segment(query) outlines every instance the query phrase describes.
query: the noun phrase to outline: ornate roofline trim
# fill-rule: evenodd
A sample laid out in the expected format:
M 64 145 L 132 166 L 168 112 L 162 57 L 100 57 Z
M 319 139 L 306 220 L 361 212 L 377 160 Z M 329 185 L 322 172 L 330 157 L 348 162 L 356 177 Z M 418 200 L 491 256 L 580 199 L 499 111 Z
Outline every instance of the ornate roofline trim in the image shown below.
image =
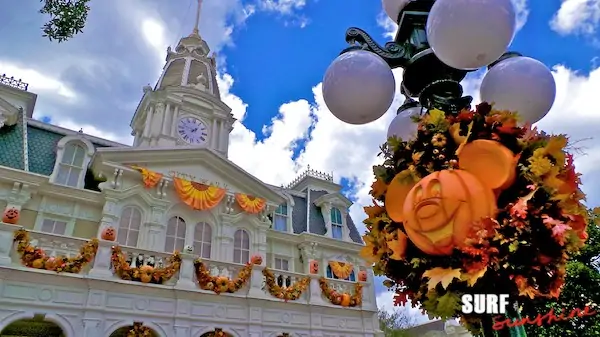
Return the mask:
M 346 197 L 340 193 L 330 193 L 317 198 L 314 202 L 314 204 L 319 207 L 326 203 L 330 203 L 334 206 L 344 206 L 348 209 L 354 203 Z
M 129 147 L 131 146 L 120 143 L 104 139 L 87 134 L 64 128 L 54 125 L 49 124 L 36 120 L 28 118 L 27 123 L 32 126 L 49 131 L 67 136 L 82 136 L 89 141 L 95 144 L 103 146 L 112 147 Z

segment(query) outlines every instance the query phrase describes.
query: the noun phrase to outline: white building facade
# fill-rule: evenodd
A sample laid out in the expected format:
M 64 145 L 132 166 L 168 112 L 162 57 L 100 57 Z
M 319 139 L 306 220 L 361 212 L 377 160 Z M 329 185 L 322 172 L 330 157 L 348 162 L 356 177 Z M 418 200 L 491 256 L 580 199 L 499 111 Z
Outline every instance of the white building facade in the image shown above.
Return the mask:
M 154 88 L 147 87 L 131 122 L 134 145 L 128 146 L 37 121 L 32 118 L 36 97 L 22 82 L 0 77 L 0 210 L 4 210 L 0 231 L 0 336 L 34 336 L 33 330 L 47 329 L 46 336 L 83 337 L 126 336 L 135 324 L 160 337 L 196 337 L 216 335 L 243 337 L 299 336 L 328 337 L 379 336 L 373 274 L 357 256 L 363 244 L 348 212 L 351 202 L 340 193 L 341 186 L 333 182 L 332 176 L 309 169 L 285 188 L 265 184 L 227 159 L 229 135 L 235 121 L 228 107 L 220 100 L 216 79 L 216 62 L 197 30 L 181 40 L 173 51 L 169 48 L 164 72 Z M 98 237 L 96 253 L 77 272 L 55 271 L 60 257 L 73 258 L 64 263 L 70 266 L 78 251 Z M 276 294 L 298 286 L 306 281 L 306 288 L 286 301 Z M 215 284 L 208 284 L 198 277 L 198 258 Z M 175 250 L 181 252 L 179 269 L 168 263 Z M 141 282 L 139 275 L 144 272 L 164 279 Z M 239 273 L 253 257 L 260 257 L 261 262 L 246 268 L 250 273 Z M 214 291 L 220 282 L 230 283 L 218 294 Z M 164 276 L 168 266 L 176 269 L 171 277 Z M 265 270 L 277 287 L 269 286 Z M 357 284 L 362 287 L 362 297 L 356 293 Z M 323 283 L 333 294 L 322 290 Z

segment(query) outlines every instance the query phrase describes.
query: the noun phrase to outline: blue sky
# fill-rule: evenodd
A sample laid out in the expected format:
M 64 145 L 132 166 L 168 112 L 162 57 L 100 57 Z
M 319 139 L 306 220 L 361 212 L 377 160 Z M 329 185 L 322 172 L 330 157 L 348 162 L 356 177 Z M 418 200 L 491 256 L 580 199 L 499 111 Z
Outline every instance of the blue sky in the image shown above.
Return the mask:
M 377 121 L 363 126 L 345 125 L 333 118 L 322 101 L 320 82 L 327 67 L 345 45 L 344 34 L 348 27 L 357 25 L 384 44 L 396 28 L 383 13 L 380 1 L 345 0 L 205 0 L 199 32 L 218 55 L 222 98 L 232 109 L 238 121 L 231 136 L 230 159 L 267 182 L 279 185 L 290 181 L 307 166 L 334 174 L 335 179 L 342 182 L 350 198 L 357 203 L 350 209 L 355 222 L 360 223 L 364 217 L 360 208 L 370 202 L 368 192 L 371 181 L 371 166 L 377 163 L 377 148 L 384 140 L 387 128 L 403 98 L 398 96 L 387 114 Z M 180 37 L 191 33 L 195 0 L 162 1 L 158 0 L 91 0 L 92 10 L 84 32 L 65 44 L 51 43 L 42 37 L 40 28 L 46 19 L 38 13 L 40 3 L 36 1 L 15 1 L 5 4 L 0 14 L 0 72 L 23 79 L 39 97 L 34 117 L 51 121 L 62 126 L 126 143 L 131 143 L 129 122 L 142 93 L 142 86 L 156 82 L 162 68 L 167 46 L 174 46 Z M 600 158 L 600 145 L 592 139 L 600 128 L 600 113 L 594 101 L 600 92 L 600 0 L 513 0 L 519 9 L 520 29 L 511 48 L 542 61 L 553 70 L 557 84 L 557 99 L 552 110 L 538 126 L 552 132 L 568 133 L 574 140 L 585 139 L 580 145 L 586 154 L 577 156 L 578 169 L 584 174 L 584 188 L 590 204 L 597 205 L 600 200 L 597 162 Z M 464 85 L 467 92 L 476 98 L 482 71 L 466 78 Z M 383 293 L 379 298 L 382 305 L 389 306 L 391 295 Z M 394 71 L 399 85 L 402 71 Z

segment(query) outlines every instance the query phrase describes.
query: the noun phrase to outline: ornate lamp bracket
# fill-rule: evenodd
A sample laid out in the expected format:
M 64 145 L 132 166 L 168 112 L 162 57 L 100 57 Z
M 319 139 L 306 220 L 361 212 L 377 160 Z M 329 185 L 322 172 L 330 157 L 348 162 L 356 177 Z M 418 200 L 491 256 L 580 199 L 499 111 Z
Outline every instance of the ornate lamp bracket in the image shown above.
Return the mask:
M 396 42 L 387 42 L 384 47 L 380 46 L 368 33 L 359 28 L 353 27 L 346 30 L 346 42 L 351 46 L 343 50 L 341 54 L 354 50 L 364 50 L 369 51 L 381 57 L 392 68 L 403 67 L 410 59 L 414 51 L 412 45 L 408 44 L 400 44 Z

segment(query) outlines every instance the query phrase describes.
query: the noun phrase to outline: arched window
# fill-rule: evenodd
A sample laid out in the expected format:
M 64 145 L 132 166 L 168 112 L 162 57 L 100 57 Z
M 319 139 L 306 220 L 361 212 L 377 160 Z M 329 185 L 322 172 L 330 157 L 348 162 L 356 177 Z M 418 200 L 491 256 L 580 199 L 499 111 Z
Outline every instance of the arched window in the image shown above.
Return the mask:
M 55 183 L 68 186 L 75 187 L 79 185 L 81 179 L 80 179 L 86 168 L 84 168 L 84 162 L 87 150 L 81 145 L 73 141 L 66 144 L 63 151 L 62 156 L 58 165 L 58 170 L 55 179 Z
M 331 217 L 332 237 L 335 239 L 342 239 L 343 237 L 343 227 L 342 216 L 341 211 L 337 208 L 332 208 L 331 211 Z
M 280 231 L 286 232 L 288 231 L 287 226 L 287 222 L 288 212 L 287 205 L 288 204 L 284 203 L 280 205 L 279 205 L 277 209 L 275 210 L 273 220 L 273 229 Z
M 326 274 L 327 278 L 338 279 L 339 279 L 332 271 L 331 267 L 328 265 L 326 269 Z M 355 282 L 353 281 L 356 281 L 355 271 L 353 270 L 350 274 L 348 278 L 344 280 Z
M 181 217 L 175 216 L 168 221 L 167 226 L 167 230 L 165 244 L 165 252 L 182 251 L 184 247 L 186 231 L 186 223 Z
M 201 222 L 196 224 L 195 228 L 194 237 L 194 253 L 202 258 L 210 258 L 211 254 L 212 230 L 209 224 Z
M 234 237 L 234 251 L 233 262 L 236 263 L 244 263 L 244 264 L 248 262 L 250 258 L 250 243 L 249 234 L 245 230 L 241 229 L 235 232 Z
M 138 239 L 139 235 L 142 218 L 142 215 L 139 209 L 131 206 L 126 206 L 123 210 L 121 214 L 118 231 L 117 240 L 120 245 L 127 246 L 136 247 L 138 243 Z

